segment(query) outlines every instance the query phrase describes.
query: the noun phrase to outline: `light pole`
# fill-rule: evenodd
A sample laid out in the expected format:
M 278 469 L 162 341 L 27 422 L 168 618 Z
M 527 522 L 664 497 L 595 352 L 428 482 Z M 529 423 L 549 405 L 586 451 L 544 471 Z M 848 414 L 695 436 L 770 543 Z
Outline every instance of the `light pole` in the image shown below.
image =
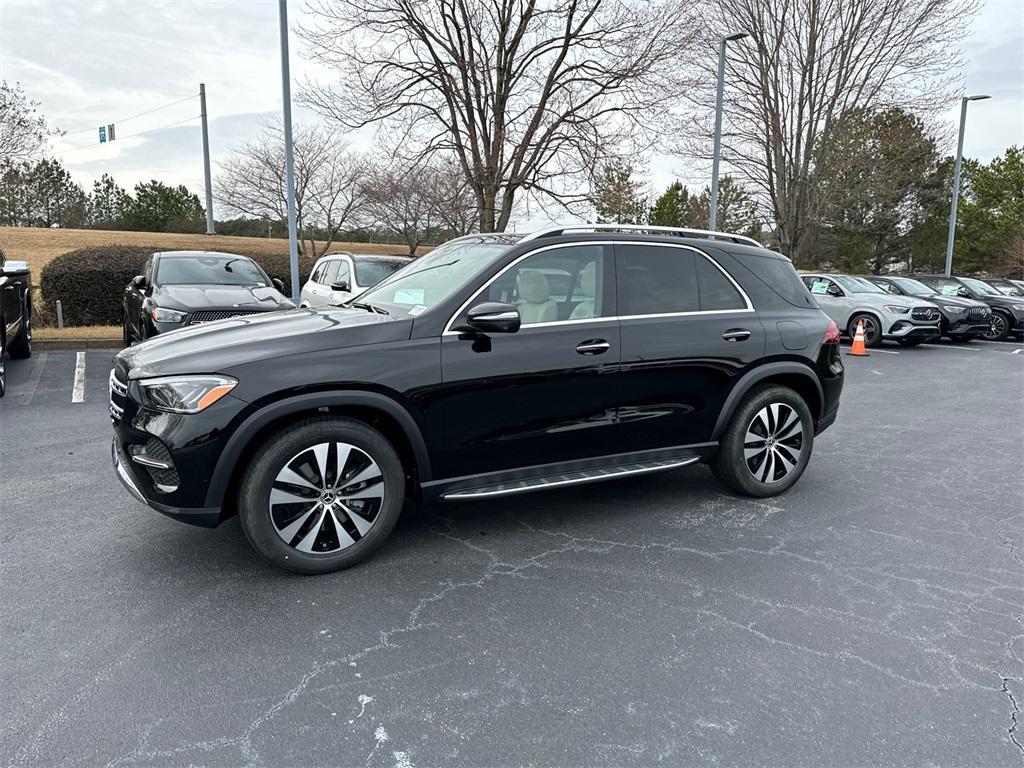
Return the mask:
M 298 306 L 300 293 L 299 277 L 294 172 L 293 144 L 291 110 L 287 12 L 287 0 L 279 0 L 279 13 L 283 106 L 283 122 L 285 149 L 288 227 L 290 262 L 290 271 L 292 300 Z
M 951 275 L 953 249 L 955 236 L 963 148 L 965 129 L 967 106 L 969 101 L 983 100 L 991 97 L 987 95 L 962 96 L 958 142 L 953 175 L 951 205 L 947 241 L 945 269 L 945 275 Z
M 200 82 L 201 131 L 202 137 L 205 193 L 207 229 L 207 235 L 215 234 L 215 226 L 213 208 L 209 143 L 205 84 Z
M 721 38 L 719 49 L 718 74 L 716 102 L 716 107 L 712 174 L 709 210 L 709 222 L 708 229 L 712 231 L 716 230 L 716 225 L 718 201 L 718 187 L 721 141 L 721 133 L 723 114 L 724 82 L 726 47 L 728 42 L 742 39 L 749 36 L 749 32 L 741 31 Z

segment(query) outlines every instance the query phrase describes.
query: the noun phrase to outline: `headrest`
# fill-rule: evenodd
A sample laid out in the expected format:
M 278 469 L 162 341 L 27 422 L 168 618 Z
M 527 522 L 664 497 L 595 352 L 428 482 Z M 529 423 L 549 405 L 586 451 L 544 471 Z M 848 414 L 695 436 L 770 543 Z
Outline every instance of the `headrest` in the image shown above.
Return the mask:
M 518 293 L 521 300 L 530 303 L 542 303 L 549 300 L 549 288 L 547 279 L 541 271 L 533 269 L 524 269 L 519 271 L 517 278 Z
M 596 266 L 595 262 L 589 262 L 580 273 L 579 282 L 579 292 L 582 297 L 591 299 L 596 297 Z

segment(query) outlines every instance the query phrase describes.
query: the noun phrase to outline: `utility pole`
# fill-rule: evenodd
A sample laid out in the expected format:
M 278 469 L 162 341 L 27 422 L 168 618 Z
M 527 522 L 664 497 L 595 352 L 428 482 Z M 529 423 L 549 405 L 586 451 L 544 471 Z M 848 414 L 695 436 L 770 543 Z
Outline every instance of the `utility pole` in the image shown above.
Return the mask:
M 957 152 L 955 160 L 950 213 L 948 228 L 945 270 L 945 275 L 951 275 L 953 250 L 957 218 L 958 201 L 960 186 L 961 168 L 966 119 L 968 101 L 983 100 L 991 97 L 987 95 L 962 96 Z
M 288 228 L 290 261 L 291 292 L 294 303 L 298 305 L 300 296 L 295 195 L 293 146 L 290 86 L 290 75 L 288 43 L 287 0 L 279 0 L 279 14 L 283 107 L 283 121 L 285 148 Z
M 215 234 L 213 207 L 211 175 L 206 99 L 205 84 L 200 83 L 200 99 L 202 134 L 203 156 L 205 183 L 206 215 L 207 235 Z
M 721 147 L 721 134 L 723 115 L 724 81 L 725 72 L 726 46 L 729 41 L 735 41 L 746 37 L 750 34 L 742 31 L 720 38 L 718 69 L 713 158 L 713 162 L 709 208 L 709 221 L 708 230 L 713 231 L 717 230 L 717 217 L 719 182 L 719 171 Z

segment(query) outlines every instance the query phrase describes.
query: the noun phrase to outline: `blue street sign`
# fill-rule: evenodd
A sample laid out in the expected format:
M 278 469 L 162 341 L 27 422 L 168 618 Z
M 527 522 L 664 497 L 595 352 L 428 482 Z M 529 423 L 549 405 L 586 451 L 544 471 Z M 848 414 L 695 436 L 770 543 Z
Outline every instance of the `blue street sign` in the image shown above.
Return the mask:
M 99 142 L 104 144 L 107 140 L 106 126 L 99 126 Z

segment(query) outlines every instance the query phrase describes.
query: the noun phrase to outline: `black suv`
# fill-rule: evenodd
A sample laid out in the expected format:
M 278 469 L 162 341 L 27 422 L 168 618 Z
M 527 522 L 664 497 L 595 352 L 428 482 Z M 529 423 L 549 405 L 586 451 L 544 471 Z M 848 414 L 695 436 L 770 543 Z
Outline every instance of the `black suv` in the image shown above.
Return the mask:
M 6 389 L 6 380 L 4 359 L 5 355 L 18 359 L 30 358 L 32 352 L 31 318 L 32 314 L 31 289 L 31 274 L 27 262 L 7 259 L 5 252 L 0 247 L 0 397 L 4 396 Z
M 1024 298 L 1003 295 L 996 288 L 977 278 L 940 275 L 914 275 L 913 277 L 943 295 L 974 299 L 987 305 L 992 309 L 988 329 L 981 334 L 984 339 L 1001 341 L 1011 334 L 1024 336 Z
M 968 341 L 989 332 L 991 323 L 991 309 L 982 302 L 959 296 L 951 296 L 940 293 L 916 279 L 900 276 L 867 276 L 865 278 L 892 294 L 924 299 L 935 304 L 941 314 L 940 327 L 941 335 L 957 341 Z
M 739 236 L 641 227 L 589 225 L 524 235 L 490 234 L 458 238 L 421 257 L 344 306 L 237 317 L 155 338 L 119 353 L 110 376 L 113 462 L 119 478 L 138 499 L 177 519 L 211 528 L 236 511 L 252 545 L 275 564 L 302 573 L 328 572 L 353 564 L 378 547 L 393 527 L 407 495 L 422 500 L 480 499 L 676 468 L 704 460 L 733 491 L 756 496 L 776 495 L 794 484 L 808 464 L 814 437 L 835 420 L 843 378 L 838 329 L 818 308 L 788 259 Z

